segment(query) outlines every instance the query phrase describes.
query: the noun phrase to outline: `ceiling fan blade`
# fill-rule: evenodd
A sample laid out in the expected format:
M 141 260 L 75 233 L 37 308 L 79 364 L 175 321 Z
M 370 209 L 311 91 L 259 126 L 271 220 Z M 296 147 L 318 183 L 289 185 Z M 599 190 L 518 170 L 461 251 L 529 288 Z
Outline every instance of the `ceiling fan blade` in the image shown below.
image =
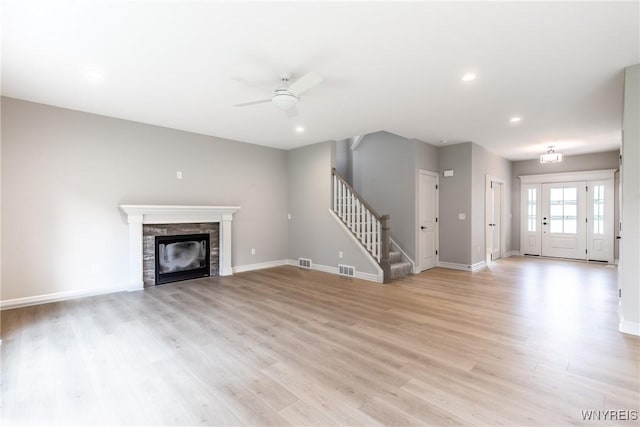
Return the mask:
M 298 79 L 293 83 L 289 86 L 288 90 L 296 95 L 299 95 L 307 91 L 321 83 L 323 81 L 323 77 L 318 74 L 313 72 L 309 72 Z
M 232 105 L 235 107 L 240 107 L 253 105 L 270 102 L 273 100 L 271 98 L 267 98 L 269 99 L 266 99 L 255 101 L 248 102 L 236 104 Z
M 296 106 L 294 106 L 291 108 L 286 110 L 286 113 L 287 117 L 292 118 L 297 117 L 298 115 L 298 110 Z
M 269 92 L 269 93 L 273 92 L 273 88 L 266 87 L 261 85 L 257 83 L 251 82 L 242 78 L 236 77 L 232 77 L 231 79 L 246 86 L 248 86 L 265 92 Z

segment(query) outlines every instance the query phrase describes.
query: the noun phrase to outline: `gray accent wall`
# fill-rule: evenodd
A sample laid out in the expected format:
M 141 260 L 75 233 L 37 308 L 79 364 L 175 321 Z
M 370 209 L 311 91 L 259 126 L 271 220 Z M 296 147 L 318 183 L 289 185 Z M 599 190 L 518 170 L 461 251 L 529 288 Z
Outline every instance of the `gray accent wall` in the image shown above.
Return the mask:
M 572 172 L 594 170 L 618 169 L 619 165 L 619 151 L 608 151 L 610 152 L 595 153 L 571 156 L 563 156 L 563 162 L 547 164 L 541 164 L 538 159 L 512 162 L 511 179 L 511 206 L 513 217 L 511 233 L 513 250 L 520 250 L 520 181 L 519 176 L 553 173 Z M 617 228 L 619 213 L 619 203 L 618 201 L 619 193 L 617 184 L 614 193 L 616 198 L 615 203 L 615 215 L 614 222 Z M 618 243 L 616 240 L 615 245 L 615 257 L 618 258 Z
M 417 203 L 416 189 L 418 169 L 426 169 L 434 172 L 438 172 L 438 159 L 437 148 L 419 140 L 409 139 L 387 132 L 378 132 L 364 136 L 357 148 L 352 154 L 353 188 L 381 215 L 389 214 L 391 235 L 411 259 L 415 260 Z
M 511 174 L 511 161 L 493 153 L 472 142 L 472 228 L 473 232 L 472 239 L 472 254 L 471 265 L 486 260 L 486 226 L 487 222 L 486 215 L 486 177 L 489 175 L 504 183 L 502 207 L 502 256 L 506 257 L 511 250 L 512 233 L 511 192 L 512 181 Z
M 331 171 L 335 164 L 336 142 L 324 142 L 288 151 L 287 158 L 289 206 L 288 211 L 291 215 L 289 222 L 288 245 L 289 259 L 307 258 L 312 260 L 313 264 L 336 268 L 339 263 L 354 266 L 356 271 L 374 275 L 378 274 L 374 262 L 360 250 L 359 244 L 351 239 L 329 211 L 332 205 L 332 176 Z M 339 252 L 343 252 L 343 258 L 339 258 Z
M 120 204 L 241 205 L 233 221 L 232 266 L 242 266 L 287 258 L 287 155 L 285 151 L 75 111 L 2 97 L 2 292 L 0 299 L 5 300 L 55 293 L 122 288 L 128 282 L 128 227 L 125 216 L 117 209 Z M 182 171 L 184 179 L 176 180 L 176 171 Z
M 472 230 L 471 214 L 472 210 L 472 157 L 473 153 L 472 142 L 445 146 L 438 148 L 440 173 L 439 209 L 440 217 L 439 235 L 440 245 L 440 261 L 450 263 L 467 265 L 471 264 Z M 444 170 L 454 170 L 454 177 L 443 177 Z M 458 214 L 465 214 L 466 220 L 458 220 Z

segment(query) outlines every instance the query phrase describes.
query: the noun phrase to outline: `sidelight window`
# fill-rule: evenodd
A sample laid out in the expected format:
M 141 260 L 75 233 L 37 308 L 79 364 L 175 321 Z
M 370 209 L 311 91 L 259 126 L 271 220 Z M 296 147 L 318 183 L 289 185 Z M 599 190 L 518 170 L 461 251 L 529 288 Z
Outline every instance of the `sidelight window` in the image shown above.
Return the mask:
M 536 195 L 536 188 L 529 188 L 528 191 L 527 201 L 528 215 L 528 232 L 535 232 L 537 227 L 536 208 L 536 202 L 537 204 Z
M 604 234 L 604 218 L 605 220 L 604 211 L 605 207 L 604 190 L 604 185 L 595 185 L 593 188 L 593 234 Z

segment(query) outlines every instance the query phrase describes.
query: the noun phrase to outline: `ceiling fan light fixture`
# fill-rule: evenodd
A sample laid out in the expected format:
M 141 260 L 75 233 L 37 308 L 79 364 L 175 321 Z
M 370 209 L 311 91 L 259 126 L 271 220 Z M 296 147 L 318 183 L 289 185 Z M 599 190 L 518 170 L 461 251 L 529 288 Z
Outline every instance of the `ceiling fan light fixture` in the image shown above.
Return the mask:
M 286 91 L 282 91 L 278 90 L 276 94 L 273 96 L 272 100 L 273 104 L 282 110 L 288 110 L 295 106 L 298 102 L 298 98 L 290 92 Z
M 540 158 L 540 163 L 553 163 L 562 162 L 563 157 L 562 153 L 556 153 L 553 148 L 555 148 L 553 146 L 549 146 L 547 153 L 541 155 Z

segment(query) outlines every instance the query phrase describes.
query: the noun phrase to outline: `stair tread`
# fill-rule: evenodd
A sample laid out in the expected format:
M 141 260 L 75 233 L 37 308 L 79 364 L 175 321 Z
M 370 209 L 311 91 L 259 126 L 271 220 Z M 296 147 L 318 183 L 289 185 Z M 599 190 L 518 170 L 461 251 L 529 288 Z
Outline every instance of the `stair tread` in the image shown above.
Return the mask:
M 402 266 L 411 266 L 411 263 L 407 261 L 400 261 L 392 263 L 391 264 L 392 269 L 395 265 L 397 269 L 398 268 Z

